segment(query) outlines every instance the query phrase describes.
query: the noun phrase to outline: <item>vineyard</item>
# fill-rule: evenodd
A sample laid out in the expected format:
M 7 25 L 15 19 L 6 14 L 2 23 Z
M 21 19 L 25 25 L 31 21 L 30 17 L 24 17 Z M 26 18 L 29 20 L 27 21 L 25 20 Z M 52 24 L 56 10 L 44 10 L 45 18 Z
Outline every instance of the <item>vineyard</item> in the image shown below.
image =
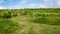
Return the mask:
M 0 10 L 0 34 L 60 34 L 60 8 L 38 8 L 32 9 L 26 8 L 24 9 L 14 9 L 8 10 L 10 9 Z

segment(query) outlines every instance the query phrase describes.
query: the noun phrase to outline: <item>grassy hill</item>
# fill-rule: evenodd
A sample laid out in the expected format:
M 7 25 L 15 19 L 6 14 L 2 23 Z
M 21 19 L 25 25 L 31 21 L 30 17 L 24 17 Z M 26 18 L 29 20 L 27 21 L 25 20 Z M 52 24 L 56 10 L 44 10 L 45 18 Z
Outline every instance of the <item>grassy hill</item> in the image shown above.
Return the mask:
M 0 34 L 60 34 L 60 8 L 41 8 L 31 9 L 27 8 L 29 9 L 16 9 L 12 10 L 14 9 L 10 10 L 0 10 Z M 9 14 L 10 11 L 11 15 L 10 13 L 11 18 L 6 19 L 8 18 L 5 18 L 10 16 L 5 16 L 5 13 Z M 2 16 L 2 17 L 1 18 L 1 16 Z

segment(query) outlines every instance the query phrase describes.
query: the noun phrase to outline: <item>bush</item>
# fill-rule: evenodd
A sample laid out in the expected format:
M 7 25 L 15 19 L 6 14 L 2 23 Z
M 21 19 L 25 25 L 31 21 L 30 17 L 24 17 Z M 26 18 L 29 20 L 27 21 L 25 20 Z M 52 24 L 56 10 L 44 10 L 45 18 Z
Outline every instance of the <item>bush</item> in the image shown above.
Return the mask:
M 7 18 L 7 19 L 18 16 L 18 14 L 13 12 L 14 13 L 7 11 L 2 12 L 0 14 L 0 18 L 5 18 L 3 19 Z
M 28 20 L 33 23 L 38 23 L 51 25 L 56 25 L 60 26 L 60 18 L 56 17 L 35 17 L 35 19 L 33 19 L 32 17 Z
M 43 17 L 41 18 L 39 18 L 31 19 L 31 22 L 38 23 L 43 23 L 41 24 L 46 23 L 47 23 L 47 21 L 48 19 Z

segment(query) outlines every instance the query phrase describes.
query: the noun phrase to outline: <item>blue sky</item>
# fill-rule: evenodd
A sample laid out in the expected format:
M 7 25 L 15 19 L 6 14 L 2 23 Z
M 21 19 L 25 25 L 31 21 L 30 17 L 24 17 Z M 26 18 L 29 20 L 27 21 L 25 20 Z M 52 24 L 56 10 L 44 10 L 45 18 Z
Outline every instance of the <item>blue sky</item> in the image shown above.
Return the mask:
M 0 0 L 0 9 L 15 9 L 28 8 L 60 8 L 60 0 Z

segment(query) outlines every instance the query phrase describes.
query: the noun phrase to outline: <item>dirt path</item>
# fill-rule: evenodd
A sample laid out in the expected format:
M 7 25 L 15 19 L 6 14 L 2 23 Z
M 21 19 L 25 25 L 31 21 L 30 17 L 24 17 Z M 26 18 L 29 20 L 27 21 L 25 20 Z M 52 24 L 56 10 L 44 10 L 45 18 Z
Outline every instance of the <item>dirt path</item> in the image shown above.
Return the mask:
M 28 19 L 24 16 L 20 16 L 19 23 L 23 25 L 24 25 L 23 29 L 18 32 L 17 34 L 27 34 L 27 32 L 29 29 L 30 28 L 29 23 L 27 20 Z

